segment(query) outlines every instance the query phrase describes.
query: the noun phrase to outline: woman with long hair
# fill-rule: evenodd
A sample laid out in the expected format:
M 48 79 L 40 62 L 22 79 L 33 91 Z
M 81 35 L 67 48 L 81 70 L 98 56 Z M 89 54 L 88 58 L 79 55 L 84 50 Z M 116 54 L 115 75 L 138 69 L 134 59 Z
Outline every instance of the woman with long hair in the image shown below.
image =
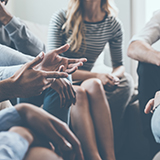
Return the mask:
M 67 11 L 62 10 L 57 13 L 55 13 L 51 20 L 48 35 L 48 50 L 56 48 L 66 43 L 70 43 L 70 49 L 66 52 L 62 56 L 76 58 L 85 57 L 88 61 L 74 73 L 72 74 L 73 84 L 79 84 L 77 85 L 72 85 L 76 92 L 76 104 L 71 106 L 71 119 L 70 123 L 73 131 L 80 140 L 85 157 L 88 160 L 115 160 L 114 141 L 117 153 L 120 148 L 121 148 L 123 140 L 124 122 L 124 114 L 132 94 L 133 90 L 132 79 L 128 74 L 124 74 L 124 68 L 122 60 L 122 37 L 123 33 L 121 28 L 121 24 L 116 17 L 116 9 L 112 0 L 70 0 Z M 107 72 L 105 67 L 103 73 L 98 73 L 90 72 L 97 58 L 103 50 L 107 42 L 109 43 L 111 58 L 113 67 L 111 72 Z M 113 127 L 111 126 L 113 121 Z M 114 132 L 114 138 L 113 135 L 113 130 Z

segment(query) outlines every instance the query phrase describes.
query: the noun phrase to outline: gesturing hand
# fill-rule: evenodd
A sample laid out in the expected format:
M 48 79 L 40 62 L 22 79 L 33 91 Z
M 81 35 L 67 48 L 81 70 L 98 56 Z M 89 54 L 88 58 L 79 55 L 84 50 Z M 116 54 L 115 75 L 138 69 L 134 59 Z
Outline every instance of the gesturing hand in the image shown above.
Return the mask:
M 43 59 L 44 58 L 44 54 L 42 52 L 42 54 L 38 56 L 32 61 L 27 63 L 20 68 L 11 78 L 14 84 L 14 88 L 15 96 L 18 97 L 28 97 L 37 95 L 41 94 L 42 91 L 51 86 L 52 82 L 53 82 L 54 78 L 65 78 L 69 75 L 68 74 L 64 72 L 48 71 L 43 71 L 35 69 L 35 66 L 40 63 Z
M 119 78 L 112 74 L 107 73 L 107 74 L 100 73 L 99 75 L 98 73 L 98 77 L 101 81 L 103 85 L 105 90 L 108 91 L 113 91 L 119 83 L 120 79 L 119 81 Z
M 61 79 L 57 79 L 52 83 L 51 88 L 55 90 L 56 90 L 57 93 L 59 93 L 60 99 L 60 107 L 68 107 L 72 105 L 70 104 L 75 104 L 76 100 L 76 94 L 73 88 L 71 83 L 65 78 L 59 78 Z
M 160 91 L 157 91 L 155 95 L 154 99 L 150 99 L 146 105 L 144 112 L 147 114 L 151 112 L 152 114 L 155 109 L 160 103 Z
M 83 65 L 84 64 L 82 63 L 87 61 L 86 58 L 76 59 L 71 59 L 63 57 L 58 54 L 60 54 L 67 51 L 69 48 L 69 44 L 67 44 L 57 49 L 51 51 L 47 53 L 46 54 L 43 61 L 37 66 L 37 69 L 39 69 L 47 71 L 57 71 L 62 64 L 64 66 L 63 71 L 70 74 L 74 72 L 74 71 L 78 69 L 78 67 Z

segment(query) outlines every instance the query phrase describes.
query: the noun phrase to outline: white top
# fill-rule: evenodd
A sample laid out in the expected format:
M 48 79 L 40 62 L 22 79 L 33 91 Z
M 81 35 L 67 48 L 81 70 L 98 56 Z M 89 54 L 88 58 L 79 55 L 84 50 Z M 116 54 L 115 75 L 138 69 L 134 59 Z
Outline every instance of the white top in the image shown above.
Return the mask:
M 154 13 L 151 19 L 150 20 L 139 33 L 133 36 L 130 42 L 130 43 L 134 41 L 139 40 L 144 41 L 151 45 L 153 44 L 160 39 L 160 10 L 158 10 L 155 12 Z

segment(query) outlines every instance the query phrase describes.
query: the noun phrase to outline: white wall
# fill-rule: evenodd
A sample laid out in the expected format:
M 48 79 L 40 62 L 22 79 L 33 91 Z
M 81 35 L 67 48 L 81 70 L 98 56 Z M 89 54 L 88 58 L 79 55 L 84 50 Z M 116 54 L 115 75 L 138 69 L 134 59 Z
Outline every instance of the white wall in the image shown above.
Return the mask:
M 13 13 L 17 16 L 23 19 L 39 23 L 48 25 L 52 14 L 56 11 L 62 8 L 67 8 L 67 5 L 69 0 L 42 0 L 13 0 L 15 1 L 10 0 L 9 4 L 10 3 L 12 3 L 13 7 L 12 8 Z M 124 59 L 125 67 L 127 72 L 131 73 L 131 67 L 130 69 L 131 60 L 127 57 L 126 52 L 129 40 L 130 40 L 131 36 L 131 0 L 115 0 L 116 3 L 118 8 L 119 8 L 119 17 L 121 20 L 123 24 L 124 28 L 124 49 L 123 51 L 124 55 Z
M 127 57 L 126 50 L 127 52 L 128 43 L 131 37 L 131 0 L 115 0 L 115 2 L 119 10 L 119 16 L 118 16 L 119 18 L 122 22 L 124 30 L 124 46 L 123 50 L 124 64 L 127 72 L 130 73 L 131 73 L 130 65 L 131 61 L 130 63 L 131 60 Z
M 39 23 L 44 24 L 49 24 L 49 21 L 53 13 L 54 12 L 62 8 L 67 8 L 68 0 L 15 0 L 10 0 L 9 4 L 10 3 L 14 3 L 13 6 L 13 8 L 12 9 L 15 15 L 23 19 Z

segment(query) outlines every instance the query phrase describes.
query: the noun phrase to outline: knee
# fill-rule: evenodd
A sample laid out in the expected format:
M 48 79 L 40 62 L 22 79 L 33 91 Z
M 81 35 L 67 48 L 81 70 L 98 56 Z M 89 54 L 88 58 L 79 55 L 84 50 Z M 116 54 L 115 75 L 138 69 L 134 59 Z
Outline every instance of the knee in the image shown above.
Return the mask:
M 133 94 L 134 88 L 134 83 L 133 79 L 131 75 L 127 73 L 126 72 L 124 78 L 122 78 L 122 81 L 120 85 L 120 88 L 122 88 L 123 92 L 130 94 Z
M 83 100 L 87 98 L 86 90 L 82 87 L 80 86 L 76 86 L 76 90 L 75 88 L 76 94 L 76 99 L 83 99 Z
M 30 131 L 26 128 L 18 126 L 14 126 L 16 127 L 12 127 L 9 131 L 10 132 L 14 132 L 18 134 L 28 141 L 28 142 L 30 145 L 33 141 L 33 136 Z
M 104 91 L 103 86 L 101 82 L 102 81 L 96 78 L 91 78 L 93 79 L 89 79 L 82 83 L 82 87 L 84 87 L 86 89 L 87 93 L 93 93 L 94 92 L 98 93 L 100 90 L 100 93 L 103 89 Z

